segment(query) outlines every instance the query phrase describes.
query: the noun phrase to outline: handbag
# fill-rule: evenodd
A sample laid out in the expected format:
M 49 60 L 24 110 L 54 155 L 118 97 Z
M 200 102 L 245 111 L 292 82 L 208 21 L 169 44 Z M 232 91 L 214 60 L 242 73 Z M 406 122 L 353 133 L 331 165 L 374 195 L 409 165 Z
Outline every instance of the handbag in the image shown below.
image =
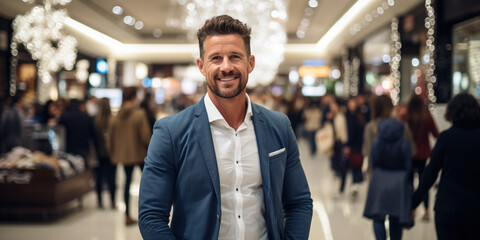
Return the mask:
M 323 127 L 318 130 L 317 131 L 315 135 L 315 140 L 317 147 L 317 149 L 321 152 L 325 154 L 330 155 L 333 153 L 334 139 L 334 132 L 333 127 L 331 123 L 327 122 L 328 123 L 325 123 Z
M 348 156 L 348 160 L 350 167 L 354 168 L 358 168 L 362 167 L 364 158 L 360 151 L 354 151 L 352 150 Z

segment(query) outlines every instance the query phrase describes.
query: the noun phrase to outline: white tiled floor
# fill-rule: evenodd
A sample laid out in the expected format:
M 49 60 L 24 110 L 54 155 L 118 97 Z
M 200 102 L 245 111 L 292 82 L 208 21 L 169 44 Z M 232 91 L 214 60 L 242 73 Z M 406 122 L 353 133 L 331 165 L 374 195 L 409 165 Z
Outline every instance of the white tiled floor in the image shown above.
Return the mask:
M 300 139 L 299 144 L 303 166 L 307 175 L 314 202 L 314 212 L 309 239 L 316 240 L 345 240 L 349 239 L 362 240 L 374 240 L 372 221 L 362 217 L 366 191 L 368 186 L 367 182 L 362 183 L 360 187 L 360 193 L 357 199 L 352 199 L 349 194 L 349 184 L 347 184 L 345 195 L 340 197 L 336 195 L 339 184 L 339 180 L 335 178 L 330 170 L 329 160 L 323 156 L 310 157 L 308 153 L 308 146 L 304 140 Z M 137 226 L 125 227 L 122 202 L 123 176 L 123 168 L 118 168 L 118 185 L 117 198 L 119 203 L 118 210 L 107 209 L 100 210 L 96 208 L 96 197 L 94 191 L 85 196 L 83 209 L 77 209 L 56 220 L 44 222 L 40 221 L 18 222 L 20 221 L 10 222 L 6 221 L 0 222 L 0 240 L 50 240 L 54 239 L 83 240 L 129 240 L 142 239 Z M 423 222 L 419 219 L 423 213 L 423 207 L 418 208 L 416 226 L 412 229 L 404 232 L 404 239 L 412 239 L 431 240 L 436 239 L 433 221 Z M 141 172 L 136 168 L 134 172 L 134 178 L 131 191 L 133 195 L 131 200 L 133 217 L 137 218 L 138 200 L 138 185 Z M 108 199 L 107 193 L 105 192 L 104 200 Z M 430 198 L 434 199 L 433 189 Z M 104 205 L 109 206 L 107 200 Z

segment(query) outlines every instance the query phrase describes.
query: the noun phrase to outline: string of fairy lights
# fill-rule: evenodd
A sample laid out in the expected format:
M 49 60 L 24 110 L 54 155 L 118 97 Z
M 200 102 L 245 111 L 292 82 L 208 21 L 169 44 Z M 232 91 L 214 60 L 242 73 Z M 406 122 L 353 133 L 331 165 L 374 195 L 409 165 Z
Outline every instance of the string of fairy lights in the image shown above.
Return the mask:
M 353 96 L 357 96 L 358 94 L 359 84 L 360 76 L 359 78 L 360 72 L 360 66 L 361 62 L 359 58 L 357 57 L 355 57 L 354 59 L 353 57 L 351 71 L 352 72 L 351 76 L 350 95 Z
M 64 25 L 64 21 L 68 16 L 65 6 L 72 0 L 43 0 L 24 15 L 18 15 L 14 20 L 12 24 L 13 32 L 12 41 L 10 45 L 12 60 L 10 64 L 11 70 L 10 89 L 9 94 L 14 96 L 17 90 L 16 85 L 16 70 L 18 62 L 18 44 L 23 44 L 31 55 L 33 60 L 37 60 L 38 75 L 40 80 L 38 90 L 38 97 L 41 102 L 46 101 L 49 97 L 49 91 L 53 81 L 52 73 L 57 71 L 63 67 L 68 70 L 72 69 L 75 63 L 77 40 L 72 36 L 64 34 L 62 30 Z M 35 4 L 38 2 L 32 1 L 28 1 Z
M 351 87 L 347 87 L 352 85 L 350 84 L 351 72 L 351 65 L 348 56 L 349 55 L 345 53 L 342 57 L 342 61 L 344 72 L 343 76 L 344 86 L 347 86 L 345 87 L 344 88 L 344 96 L 349 96 Z
M 435 36 L 434 38 L 435 30 L 435 11 L 432 5 L 434 0 L 426 0 L 425 5 L 427 16 L 425 19 L 425 26 L 427 30 L 426 51 L 425 53 L 428 59 L 426 76 L 427 86 L 427 94 L 429 102 L 429 109 L 432 110 L 435 108 L 436 98 L 434 88 L 437 79 L 434 74 L 435 66 L 435 62 L 434 58 L 435 54 Z
M 12 41 L 10 45 L 11 51 L 12 56 L 11 54 L 10 67 L 10 72 L 9 91 L 9 95 L 11 96 L 15 96 L 17 91 L 16 82 L 17 75 L 16 72 L 17 67 L 18 63 L 18 56 L 17 43 Z
M 391 76 L 393 83 L 393 88 L 390 92 L 390 96 L 394 105 L 397 105 L 399 101 L 400 85 L 400 79 L 401 75 L 399 70 L 401 58 L 401 48 L 402 46 L 400 38 L 400 34 L 398 30 L 398 24 L 399 22 L 397 18 L 393 18 L 391 21 L 391 37 L 390 60 L 389 64 L 390 66 Z

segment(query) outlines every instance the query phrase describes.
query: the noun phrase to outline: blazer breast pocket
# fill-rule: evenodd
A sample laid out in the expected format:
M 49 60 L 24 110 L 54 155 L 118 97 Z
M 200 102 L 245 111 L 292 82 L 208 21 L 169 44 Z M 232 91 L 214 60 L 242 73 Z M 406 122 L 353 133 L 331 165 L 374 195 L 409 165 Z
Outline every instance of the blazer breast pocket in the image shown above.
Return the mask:
M 269 167 L 272 184 L 273 185 L 279 184 L 283 183 L 283 178 L 285 171 L 286 164 L 287 158 L 287 152 L 285 148 L 283 148 L 269 153 Z
M 284 148 L 280 148 L 282 149 L 279 149 L 275 151 L 269 153 L 269 160 L 271 161 L 280 159 L 285 158 L 286 158 L 286 149 Z

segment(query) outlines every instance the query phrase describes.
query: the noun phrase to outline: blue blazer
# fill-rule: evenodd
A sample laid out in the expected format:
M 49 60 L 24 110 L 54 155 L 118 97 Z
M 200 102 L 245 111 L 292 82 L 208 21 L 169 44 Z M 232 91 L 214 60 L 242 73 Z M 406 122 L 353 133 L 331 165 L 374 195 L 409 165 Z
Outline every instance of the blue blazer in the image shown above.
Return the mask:
M 203 97 L 198 103 L 175 115 L 158 120 L 155 124 L 141 179 L 139 202 L 139 228 L 144 239 L 218 239 L 219 228 L 222 217 L 219 178 L 214 147 Z M 269 239 L 308 239 L 312 213 L 312 201 L 308 184 L 300 161 L 297 143 L 288 118 L 283 114 L 268 110 L 252 103 L 253 121 L 258 148 L 263 185 L 265 208 L 265 218 Z M 169 218 L 172 205 L 173 212 L 169 227 Z M 279 150 L 280 154 L 269 156 L 269 154 Z

